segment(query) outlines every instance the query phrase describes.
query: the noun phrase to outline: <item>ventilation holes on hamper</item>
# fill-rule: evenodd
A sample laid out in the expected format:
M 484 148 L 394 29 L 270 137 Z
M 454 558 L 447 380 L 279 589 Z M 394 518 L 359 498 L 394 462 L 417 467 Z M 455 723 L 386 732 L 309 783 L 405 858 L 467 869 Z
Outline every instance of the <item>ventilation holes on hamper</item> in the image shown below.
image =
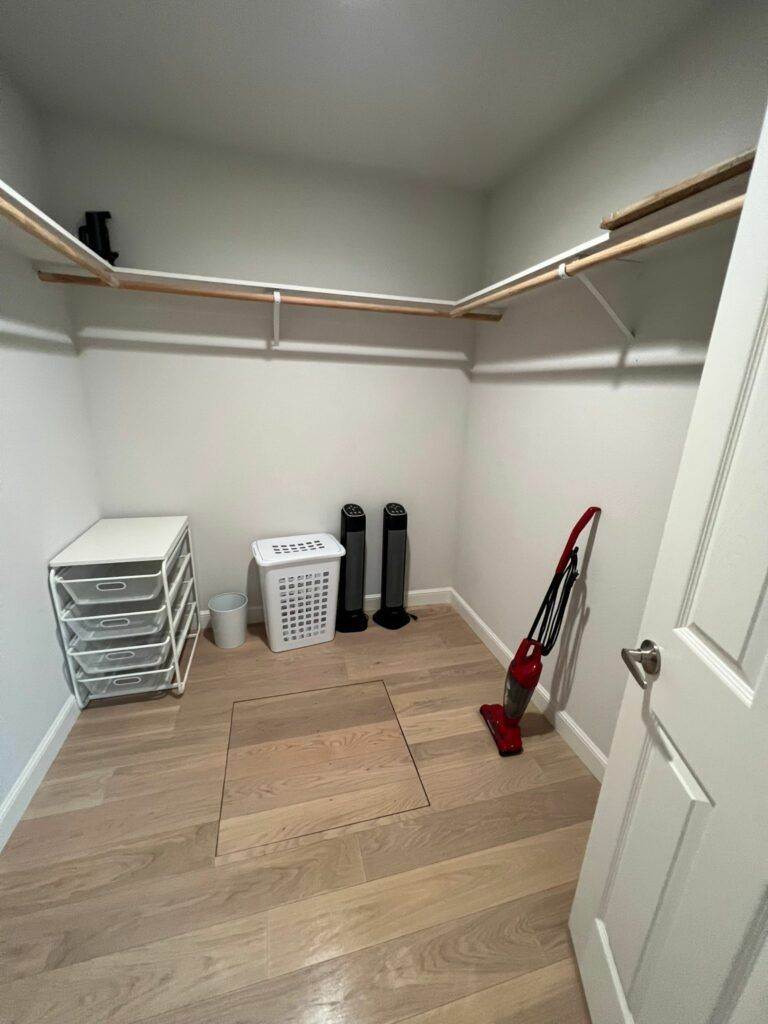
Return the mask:
M 287 555 L 311 552 L 325 550 L 326 546 L 325 542 L 318 538 L 303 540 L 304 541 L 272 543 L 272 549 L 274 554 L 279 555 Z
M 320 635 L 326 629 L 328 617 L 329 570 L 314 572 L 298 573 L 294 576 L 281 577 L 278 581 L 281 618 L 281 630 L 284 641 L 301 640 L 307 639 Z

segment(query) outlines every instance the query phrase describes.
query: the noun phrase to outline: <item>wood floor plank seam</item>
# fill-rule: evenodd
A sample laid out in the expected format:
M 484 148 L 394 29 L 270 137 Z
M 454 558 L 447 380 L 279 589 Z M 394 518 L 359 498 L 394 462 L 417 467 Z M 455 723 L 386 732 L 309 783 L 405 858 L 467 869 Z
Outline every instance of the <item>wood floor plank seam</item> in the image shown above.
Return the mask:
M 294 989 L 296 979 L 321 970 L 326 973 L 336 964 L 352 958 L 360 958 L 400 943 L 413 944 L 428 933 L 448 932 L 468 922 L 491 916 L 504 910 L 512 911 L 517 905 L 540 901 L 566 893 L 573 894 L 574 884 L 566 883 L 547 888 L 520 898 L 503 902 L 485 911 L 471 912 L 439 925 L 423 928 L 396 939 L 392 939 L 352 953 L 342 954 L 321 962 L 302 967 L 273 978 L 268 978 L 228 994 L 234 996 L 278 982 L 287 989 Z M 173 1024 L 181 1024 L 190 1020 L 195 1024 L 207 1023 L 231 1018 L 220 1018 L 218 1010 L 206 1017 L 190 1018 L 189 1013 L 197 1008 L 203 1009 L 213 1000 L 205 999 L 179 1007 L 177 1012 L 184 1015 L 173 1020 Z M 570 941 L 565 941 L 563 945 L 562 955 L 554 955 L 547 965 L 559 964 L 573 959 Z M 135 1020 L 129 1024 L 172 1024 L 167 1013 Z M 407 1013 L 405 1017 L 396 1015 L 387 1017 L 384 1024 L 399 1024 L 419 1016 L 424 1010 L 416 1013 Z M 487 985 L 480 984 L 471 990 L 473 994 L 481 994 L 508 982 L 494 982 Z M 515 974 L 510 964 L 510 979 L 519 982 L 542 967 Z M 440 1009 L 451 1005 L 455 1000 L 434 1003 L 429 1009 Z M 344 1017 L 344 1024 L 363 1024 L 362 1019 Z M 238 1016 L 236 1024 L 246 1024 L 246 1018 Z M 581 1022 L 563 1021 L 562 1024 L 581 1024 Z M 285 1019 L 287 1024 L 288 1018 L 276 1018 L 274 1024 Z M 258 1018 L 258 1024 L 262 1024 L 262 1018 Z M 587 1018 L 583 1024 L 590 1024 Z M 254 998 L 259 994 L 254 990 Z
M 351 684 L 235 702 L 232 707 L 216 857 L 275 842 L 268 833 L 283 829 L 288 833 L 276 839 L 306 838 L 323 832 L 341 817 L 340 825 L 376 820 L 389 811 L 421 809 L 429 806 L 429 797 L 383 680 L 375 679 Z M 362 773 L 356 782 L 337 778 L 344 764 L 332 755 L 326 761 L 320 759 L 312 770 L 310 778 L 326 778 L 317 796 L 303 799 L 300 789 L 291 800 L 291 767 L 287 765 L 284 774 L 288 788 L 280 800 L 272 789 L 271 799 L 265 799 L 273 780 L 254 803 L 252 790 L 249 798 L 249 781 L 238 773 L 239 783 L 230 780 L 229 770 L 234 758 L 252 751 L 257 755 L 264 744 L 264 729 L 272 721 L 279 741 L 287 744 L 295 737 L 294 760 L 300 754 L 302 738 L 334 737 L 346 743 L 355 726 L 392 722 L 398 741 L 388 754 L 394 774 L 389 782 L 382 767 L 378 775 L 365 760 L 366 750 L 360 751 Z M 334 707 L 333 698 L 336 693 L 344 694 L 344 707 L 336 729 L 301 732 L 301 723 L 306 720 L 301 711 L 303 705 L 310 704 L 308 716 L 317 715 L 317 706 L 327 705 L 319 714 L 320 722 Z M 406 760 L 410 771 L 400 779 L 400 757 Z M 257 764 L 253 769 L 257 796 L 259 776 Z M 362 810 L 364 801 L 369 812 L 366 816 Z M 266 708 L 261 720 L 258 712 Z
M 412 812 L 401 812 L 373 819 L 373 824 L 368 820 L 332 828 L 308 836 L 290 840 L 284 840 L 235 854 L 217 858 L 222 865 L 258 859 L 291 849 L 298 849 L 306 842 L 337 838 L 342 835 L 359 834 L 360 838 L 379 828 L 393 827 L 404 821 L 411 821 L 413 816 L 428 808 L 419 808 Z M 533 794 L 541 790 L 547 791 L 566 782 L 582 779 L 589 780 L 595 788 L 595 795 L 599 789 L 597 781 L 590 775 L 582 775 L 571 779 L 553 780 L 545 778 L 538 780 L 530 787 L 499 797 L 482 798 L 478 801 L 478 805 L 517 796 L 524 793 Z M 462 809 L 460 808 L 449 808 L 442 810 L 431 804 L 429 808 L 439 814 Z M 591 813 L 575 820 L 588 822 L 592 817 L 594 807 Z
M 543 968 L 538 968 L 517 976 L 511 980 L 499 982 L 477 990 L 462 1000 L 454 1000 L 438 1004 L 427 1011 L 420 1011 L 391 1022 L 391 1024 L 406 1024 L 410 1021 L 423 1020 L 427 1017 L 431 1017 L 438 1011 L 446 1010 L 460 1002 L 472 999 L 477 996 L 487 999 L 488 995 L 503 989 L 508 989 L 511 984 L 515 986 L 515 998 L 519 989 L 527 980 L 568 962 L 571 958 L 567 956 Z M 577 972 L 578 991 L 583 1004 L 582 1009 L 582 1016 L 578 1018 L 558 1019 L 557 1024 L 588 1024 L 586 1005 Z M 514 1024 L 534 1024 L 530 1017 L 527 1021 L 521 1019 L 516 1012 Z M 493 1022 L 489 1016 L 486 1024 L 499 1024 L 498 1018 L 494 1017 Z M 552 1024 L 541 1019 L 540 1024 Z M 509 1024 L 513 1023 L 509 1018 Z
M 342 961 L 349 956 L 358 953 L 373 951 L 379 946 L 384 946 L 395 940 L 390 939 L 349 953 L 344 953 L 313 964 L 300 967 L 280 975 L 269 976 L 265 981 L 280 980 L 289 980 L 292 975 L 299 975 L 315 966 L 330 966 L 336 961 Z M 478 914 L 476 910 L 453 918 L 443 924 L 448 925 L 461 925 L 462 921 L 470 919 Z M 432 930 L 436 926 L 429 926 L 404 934 L 403 938 L 416 939 L 421 935 Z M 563 884 L 536 891 L 528 896 L 545 896 L 563 889 Z M 387 1024 L 401 1024 L 418 1017 L 422 1013 L 417 1013 L 391 1019 Z M 502 982 L 474 990 L 474 994 L 481 994 L 506 983 Z M 517 900 L 503 901 L 487 910 L 497 909 L 517 902 L 527 897 L 522 897 Z M 265 940 L 267 963 L 269 963 L 269 944 L 270 930 L 267 926 Z M 152 1024 L 156 1017 L 131 1021 L 130 1024 Z M 522 982 L 527 976 L 537 972 L 533 970 L 515 976 L 515 982 Z M 178 1012 L 194 1008 L 200 1001 L 178 1007 Z M 438 1010 L 450 1005 L 453 1000 L 447 1002 L 435 1004 L 432 1010 Z M 560 958 L 553 960 L 554 965 L 569 959 L 567 954 Z M 236 994 L 244 988 L 230 990 L 228 994 Z M 563 1024 L 572 1024 L 572 1022 L 563 1022 Z
M 141 948 L 148 943 L 171 939 L 185 934 L 185 930 L 168 930 L 151 938 L 145 934 L 134 942 L 129 942 L 106 950 L 94 951 L 91 955 L 79 956 L 75 959 L 69 959 L 64 962 L 55 962 L 37 971 L 31 971 L 19 974 L 19 978 L 42 974 L 65 967 L 70 967 L 119 953 L 124 953 Z M 347 883 L 322 887 L 311 893 L 281 900 L 255 910 L 250 908 L 225 918 L 214 917 L 205 921 L 205 927 L 214 927 L 228 922 L 235 925 L 244 919 L 266 914 L 270 908 L 302 901 L 310 896 L 352 887 Z M 18 945 L 20 941 L 18 932 L 28 926 L 28 916 L 17 916 L 0 920 L 3 930 L 14 936 L 12 942 Z M 356 843 L 351 843 L 355 855 L 354 859 L 359 870 L 360 881 L 365 881 L 359 847 Z M 89 900 L 75 904 L 82 914 L 93 913 L 93 906 L 87 907 Z M 60 941 L 70 941 L 72 932 L 62 932 Z M 106 930 L 111 934 L 114 926 L 113 921 Z M 206 871 L 215 871 L 215 867 L 199 871 Z M 3 983 L 7 983 L 10 979 L 6 979 Z M 4 952 L 1 945 L 0 952 Z M 60 908 L 54 907 L 54 911 Z
M 365 831 L 380 824 L 394 823 L 413 811 L 397 812 L 323 830 L 317 832 L 287 840 L 281 840 L 258 847 L 254 847 L 231 854 L 218 855 L 214 858 L 218 866 L 225 866 L 229 864 L 242 862 L 250 860 L 257 861 L 262 858 L 291 849 L 299 849 L 303 844 L 336 838 L 342 835 L 355 834 L 358 830 Z M 415 812 L 427 809 L 426 805 L 421 808 L 414 808 Z
M 221 652 L 203 635 L 184 698 L 96 706 L 66 740 L 26 817 L 0 857 L 0 1001 L 12 1024 L 264 1024 L 330 1018 L 338 1024 L 494 1024 L 514 1008 L 515 1024 L 589 1024 L 567 931 L 567 918 L 598 785 L 538 711 L 525 718 L 526 753 L 511 763 L 499 758 L 476 709 L 500 687 L 498 664 L 451 607 L 435 605 L 399 634 L 375 628 L 280 656 L 268 651 L 263 626 L 249 627 L 245 645 L 236 652 Z M 287 817 L 264 817 L 259 837 L 287 836 L 260 847 L 237 849 L 251 824 L 236 824 L 229 853 L 218 854 L 222 820 L 283 808 Z M 419 805 L 350 821 L 354 814 L 415 803 Z M 297 717 L 296 741 L 279 701 Z M 395 788 L 373 795 L 375 779 Z M 334 778 L 346 796 L 334 802 Z M 308 823 L 314 831 L 292 836 Z
M 219 841 L 221 832 L 221 824 L 225 794 L 227 774 L 227 770 L 229 762 L 229 756 L 231 747 L 232 729 L 234 714 L 234 704 L 237 703 L 233 701 L 230 711 L 230 717 L 226 748 L 226 753 L 221 783 L 221 791 L 217 824 L 216 841 L 214 852 L 214 866 L 216 856 L 218 852 Z
M 397 724 L 414 769 L 418 777 L 426 799 L 426 807 L 432 806 L 429 796 L 424 780 L 420 772 L 409 743 L 407 739 L 399 716 L 393 703 L 386 681 L 382 680 L 383 687 L 391 708 L 393 716 Z
M 256 696 L 244 697 L 233 700 L 232 705 L 257 701 L 276 700 L 281 698 L 314 693 L 323 693 L 330 690 L 343 689 L 355 686 L 362 686 L 377 682 L 384 684 L 384 680 L 378 676 L 371 679 L 357 679 L 342 683 L 337 683 L 327 687 L 318 687 L 301 691 L 291 690 L 284 691 L 274 694 L 268 694 L 260 697 Z
M 306 832 L 294 838 L 305 840 L 315 839 L 324 835 L 326 830 L 321 829 L 316 831 Z M 381 820 L 382 815 L 376 815 L 351 823 L 355 825 L 362 825 Z M 264 847 L 256 847 L 266 849 L 270 847 L 279 845 L 279 841 L 275 843 L 264 844 Z M 425 809 L 429 804 L 424 804 L 410 808 L 414 810 Z M 386 817 L 398 818 L 402 812 L 393 812 Z M 245 847 L 244 850 L 234 851 L 235 852 L 246 852 L 249 848 Z M 345 826 L 338 826 L 341 828 Z M 215 856 L 222 856 L 218 854 Z
M 573 825 L 542 835 L 530 836 L 512 843 L 367 882 L 268 911 L 267 926 L 274 936 L 282 931 L 280 954 L 268 962 L 268 976 L 272 978 L 326 959 L 317 953 L 325 943 L 338 950 L 342 936 L 347 945 L 344 952 L 349 953 L 401 936 L 418 932 L 431 925 L 457 920 L 474 911 L 489 909 L 507 900 L 524 898 L 560 885 L 575 883 L 586 839 L 581 826 Z M 551 885 L 535 883 L 529 888 L 519 888 L 516 878 L 521 867 L 525 867 L 527 879 L 540 864 L 541 870 L 559 878 Z M 492 881 L 485 878 L 494 864 L 511 877 L 503 887 L 498 877 Z M 391 918 L 386 909 L 396 904 L 401 908 L 405 902 L 411 916 Z M 427 893 L 438 878 L 445 884 L 434 900 L 428 898 Z M 467 904 L 470 894 L 475 904 L 463 913 L 455 913 L 451 903 Z M 361 901 L 354 903 L 355 894 L 364 887 Z M 423 922 L 424 915 L 435 917 L 428 925 Z M 415 925 L 414 915 L 423 921 Z
M 400 935 L 349 951 L 337 954 L 326 959 L 312 962 L 279 974 L 269 975 L 268 980 L 284 979 L 317 966 L 330 964 L 362 952 L 373 950 L 399 939 L 412 939 L 437 927 L 457 925 L 476 916 L 481 913 L 491 911 L 536 896 L 544 896 L 555 893 L 568 887 L 572 888 L 575 883 L 567 882 L 534 890 L 514 899 L 503 899 L 479 911 L 475 910 L 460 914 L 441 922 L 437 925 L 428 925 L 405 932 Z M 350 891 L 366 883 L 362 882 L 352 886 L 345 887 L 344 891 Z M 268 924 L 266 945 L 268 951 L 271 931 Z M 271 911 L 265 912 L 268 919 Z M 294 904 L 283 904 L 286 906 Z
M 288 898 L 274 904 L 262 913 L 268 913 L 268 909 L 277 909 L 294 905 L 303 902 L 307 899 L 314 898 L 314 895 L 321 895 L 338 891 L 352 891 L 361 885 L 374 881 L 381 877 L 396 878 L 403 872 L 388 876 L 376 876 L 370 879 L 366 872 L 358 835 L 352 834 L 353 845 L 360 865 L 362 877 L 359 882 L 342 886 L 341 889 L 333 888 L 316 893 L 309 897 L 299 896 L 294 899 Z M 121 952 L 123 952 L 143 945 L 142 940 L 119 947 Z M 11 918 L 3 920 L 4 927 L 13 927 L 14 920 L 24 922 L 24 917 Z M 81 960 L 74 961 L 70 963 L 82 963 L 92 959 L 96 959 L 105 954 L 95 953 L 91 956 L 85 957 Z M 535 836 L 544 836 L 551 832 L 561 830 L 557 825 L 551 829 L 547 829 L 537 832 Z M 249 910 L 240 915 L 233 916 L 230 920 L 237 921 L 252 915 Z M 585 823 L 591 819 L 583 817 L 573 824 Z M 88 899 L 78 902 L 87 903 Z M 447 863 L 443 859 L 440 863 Z

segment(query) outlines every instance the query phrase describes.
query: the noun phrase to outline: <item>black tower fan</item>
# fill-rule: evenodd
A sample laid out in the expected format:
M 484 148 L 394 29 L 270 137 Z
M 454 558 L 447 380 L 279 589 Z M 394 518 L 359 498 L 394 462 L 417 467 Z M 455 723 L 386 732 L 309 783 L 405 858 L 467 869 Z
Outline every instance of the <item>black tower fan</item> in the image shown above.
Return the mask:
M 363 509 L 355 503 L 349 503 L 342 506 L 340 539 L 346 553 L 341 560 L 337 618 L 336 629 L 341 632 L 357 632 L 367 629 L 368 618 L 364 611 L 365 538 L 366 520 Z
M 404 608 L 407 528 L 407 512 L 401 503 L 391 502 L 384 507 L 383 520 L 382 570 L 381 593 L 382 606 L 373 616 L 374 621 L 379 625 L 389 629 L 399 629 L 408 623 L 411 617 Z

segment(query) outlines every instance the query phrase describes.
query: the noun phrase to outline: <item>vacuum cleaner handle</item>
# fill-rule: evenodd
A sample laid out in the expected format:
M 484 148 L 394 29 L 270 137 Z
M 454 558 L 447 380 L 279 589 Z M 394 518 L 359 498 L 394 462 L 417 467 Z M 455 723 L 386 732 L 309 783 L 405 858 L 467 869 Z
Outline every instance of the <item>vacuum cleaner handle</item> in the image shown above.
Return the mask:
M 571 532 L 563 552 L 556 568 L 556 574 L 561 573 L 565 570 L 571 553 L 577 542 L 579 535 L 594 516 L 601 511 L 600 507 L 592 506 L 587 509 L 582 515 L 573 528 Z

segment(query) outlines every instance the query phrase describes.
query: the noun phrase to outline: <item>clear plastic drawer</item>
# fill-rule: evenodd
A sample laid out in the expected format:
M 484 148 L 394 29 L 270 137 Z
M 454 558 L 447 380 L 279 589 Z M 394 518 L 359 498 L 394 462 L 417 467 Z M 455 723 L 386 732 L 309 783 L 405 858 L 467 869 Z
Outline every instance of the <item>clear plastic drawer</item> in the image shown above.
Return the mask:
M 100 640 L 89 641 L 76 638 L 69 648 L 69 653 L 77 662 L 81 670 L 90 675 L 103 675 L 109 673 L 154 668 L 163 663 L 169 654 L 171 643 L 171 635 L 166 635 L 163 640 L 157 641 L 152 637 L 135 638 L 130 645 L 121 645 Z
M 103 697 L 120 696 L 133 693 L 148 692 L 170 688 L 174 682 L 174 665 L 170 664 L 160 669 L 139 672 L 100 676 L 96 677 L 78 674 L 78 680 L 88 691 L 92 696 Z
M 108 609 L 98 606 L 80 606 L 72 602 L 62 611 L 61 618 L 80 639 L 88 641 L 116 639 L 157 634 L 166 624 L 166 611 L 162 596 L 158 595 L 154 600 L 146 601 L 111 602 Z M 191 581 L 182 582 L 191 559 L 189 553 L 181 557 L 180 550 L 172 565 L 175 576 L 169 573 L 170 582 L 169 591 L 172 604 L 177 607 L 179 590 L 185 592 L 184 601 L 191 587 Z
M 146 601 L 157 597 L 162 587 L 161 562 L 145 562 L 124 564 L 75 566 L 64 569 L 57 577 L 75 603 L 80 605 L 112 603 L 130 601 Z
M 154 635 L 164 628 L 167 619 L 165 605 L 157 600 L 146 602 L 127 602 L 122 604 L 112 603 L 108 612 L 103 611 L 96 615 L 88 613 L 89 609 L 70 604 L 62 613 L 61 618 L 74 632 L 81 639 L 87 641 L 100 641 L 119 638 Z

